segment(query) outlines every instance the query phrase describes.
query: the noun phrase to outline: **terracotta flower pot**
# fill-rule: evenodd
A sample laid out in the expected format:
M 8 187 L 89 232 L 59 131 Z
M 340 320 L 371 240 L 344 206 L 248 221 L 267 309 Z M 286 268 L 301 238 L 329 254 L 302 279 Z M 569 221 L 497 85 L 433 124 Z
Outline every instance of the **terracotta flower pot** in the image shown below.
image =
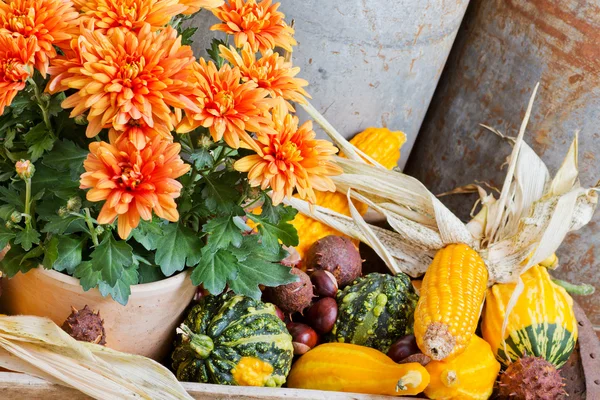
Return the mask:
M 105 326 L 108 347 L 125 352 L 137 354 L 160 360 L 166 356 L 172 345 L 176 327 L 181 321 L 183 313 L 193 298 L 196 289 L 191 282 L 188 272 L 183 272 L 162 281 L 132 286 L 129 301 L 125 307 L 108 297 L 104 298 L 96 288 L 86 292 L 81 288 L 79 280 L 61 273 L 39 267 L 24 274 L 20 273 L 11 279 L 2 279 L 3 292 L 0 301 L 0 306 L 3 312 L 13 315 L 32 315 L 48 317 L 60 326 L 71 313 L 71 306 L 80 309 L 87 305 L 94 310 L 99 310 Z

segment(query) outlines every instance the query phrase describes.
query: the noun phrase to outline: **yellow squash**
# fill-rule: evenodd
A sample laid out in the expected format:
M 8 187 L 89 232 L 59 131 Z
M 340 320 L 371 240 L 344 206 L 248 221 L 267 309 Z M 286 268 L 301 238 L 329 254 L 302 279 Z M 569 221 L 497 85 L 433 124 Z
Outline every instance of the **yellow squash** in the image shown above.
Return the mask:
M 541 266 L 534 266 L 521 276 L 525 288 L 508 317 L 508 323 L 504 337 L 502 333 L 502 327 L 506 314 L 507 305 L 517 284 L 496 284 L 488 290 L 482 320 L 482 331 L 484 339 L 491 345 L 498 360 L 506 366 L 526 354 L 530 356 L 541 356 L 558 367 L 562 366 L 568 359 L 574 349 L 577 338 L 577 323 L 573 309 L 573 301 L 569 294 L 561 287 L 553 283 L 547 269 Z
M 483 260 L 478 253 L 465 244 L 452 244 L 438 251 L 431 265 L 425 275 L 420 288 L 420 296 L 415 313 L 414 333 L 419 347 L 423 353 L 435 360 L 441 360 L 456 356 L 466 349 L 476 329 L 486 289 L 488 277 L 487 269 Z
M 484 400 L 490 397 L 501 366 L 496 360 L 489 344 L 477 336 L 473 336 L 466 350 L 456 357 L 450 360 L 438 361 L 432 361 L 425 367 L 430 375 L 430 383 L 424 393 L 431 399 L 456 400 Z
M 407 139 L 403 132 L 395 132 L 385 128 L 369 128 L 354 137 L 350 142 L 359 149 L 390 170 L 396 166 L 400 157 L 400 149 Z M 343 236 L 343 234 L 330 227 L 304 215 L 298 214 L 292 223 L 299 233 L 299 244 L 296 248 L 302 258 L 315 241 L 330 235 L 338 235 Z M 350 211 L 346 195 L 341 193 L 333 192 L 316 192 L 316 204 L 323 206 L 350 217 Z M 355 201 L 354 204 L 362 215 L 368 210 L 366 205 Z
M 423 391 L 429 383 L 429 375 L 425 368 L 417 363 L 397 364 L 386 355 L 372 348 L 344 343 L 328 343 L 316 347 L 301 357 L 293 366 L 287 380 L 287 387 L 296 388 L 369 394 L 398 396 L 403 395 L 415 395 Z

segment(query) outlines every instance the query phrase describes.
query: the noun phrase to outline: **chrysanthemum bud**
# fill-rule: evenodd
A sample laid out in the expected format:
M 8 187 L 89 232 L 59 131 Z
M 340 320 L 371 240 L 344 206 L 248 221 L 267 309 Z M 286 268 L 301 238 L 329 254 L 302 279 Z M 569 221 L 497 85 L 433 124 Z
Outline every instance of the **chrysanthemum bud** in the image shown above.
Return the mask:
M 210 148 L 214 143 L 211 138 L 207 135 L 202 135 L 198 140 L 198 147 L 206 149 Z
M 61 206 L 58 211 L 58 215 L 62 218 L 64 218 L 68 215 L 69 211 L 66 206 Z
M 29 179 L 34 175 L 35 169 L 34 165 L 28 160 L 21 160 L 16 162 L 15 167 L 17 173 L 20 178 L 24 180 Z
M 52 96 L 48 93 L 45 92 L 40 95 L 40 99 L 45 102 L 49 102 L 50 101 Z
M 80 210 L 82 205 L 82 201 L 80 197 L 76 196 L 75 197 L 71 197 L 67 202 L 67 206 L 66 206 L 68 211 L 77 212 L 81 211 Z
M 105 231 L 103 227 L 101 226 L 96 226 L 95 231 L 97 235 L 102 235 L 104 232 Z
M 88 124 L 88 121 L 86 116 L 82 114 L 75 117 L 74 120 L 77 125 L 81 125 L 83 126 Z
M 5 222 L 5 227 L 8 229 L 10 229 L 14 227 L 14 223 L 11 221 L 9 220 Z
M 22 214 L 20 212 L 16 211 L 15 211 L 11 214 L 10 219 L 10 221 L 14 222 L 12 223 L 17 223 L 17 224 L 21 222 L 22 218 Z

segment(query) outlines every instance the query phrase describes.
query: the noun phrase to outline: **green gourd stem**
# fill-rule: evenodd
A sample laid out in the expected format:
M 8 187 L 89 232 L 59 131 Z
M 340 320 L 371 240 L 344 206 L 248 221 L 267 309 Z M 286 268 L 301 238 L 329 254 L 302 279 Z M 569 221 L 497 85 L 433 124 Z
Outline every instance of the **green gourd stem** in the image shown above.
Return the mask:
M 595 292 L 595 287 L 591 285 L 583 283 L 578 285 L 558 279 L 552 278 L 552 281 L 559 286 L 563 287 L 569 294 L 574 295 L 586 296 L 591 295 Z
M 178 330 L 179 330 L 183 337 L 184 341 L 188 342 L 189 346 L 195 351 L 200 358 L 205 359 L 209 357 L 214 348 L 214 344 L 211 338 L 205 335 L 199 334 L 194 333 L 187 325 L 181 324 Z

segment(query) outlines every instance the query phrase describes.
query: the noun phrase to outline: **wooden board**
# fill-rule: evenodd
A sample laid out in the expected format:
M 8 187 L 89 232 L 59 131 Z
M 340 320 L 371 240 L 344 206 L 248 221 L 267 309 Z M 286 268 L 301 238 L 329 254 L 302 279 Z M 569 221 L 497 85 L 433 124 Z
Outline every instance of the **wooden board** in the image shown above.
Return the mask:
M 579 346 L 569 362 L 561 371 L 566 381 L 566 387 L 570 394 L 570 399 L 582 399 L 595 400 L 600 399 L 600 344 L 591 324 L 579 306 L 575 303 L 575 311 L 579 326 Z M 304 400 L 388 400 L 392 398 L 387 396 L 377 396 L 307 390 L 242 387 L 188 383 L 183 383 L 184 387 L 195 400 L 255 400 L 260 399 L 273 400 L 277 399 Z M 49 383 L 43 380 L 19 373 L 5 372 L 0 372 L 0 398 L 15 400 L 86 400 L 90 398 L 73 389 Z M 405 397 L 399 398 L 393 398 L 409 400 L 414 398 Z

